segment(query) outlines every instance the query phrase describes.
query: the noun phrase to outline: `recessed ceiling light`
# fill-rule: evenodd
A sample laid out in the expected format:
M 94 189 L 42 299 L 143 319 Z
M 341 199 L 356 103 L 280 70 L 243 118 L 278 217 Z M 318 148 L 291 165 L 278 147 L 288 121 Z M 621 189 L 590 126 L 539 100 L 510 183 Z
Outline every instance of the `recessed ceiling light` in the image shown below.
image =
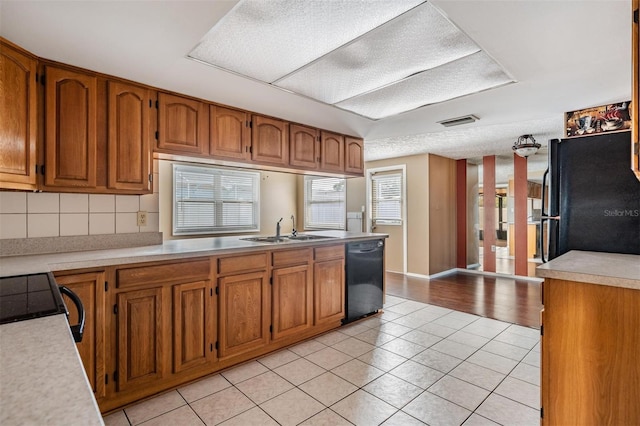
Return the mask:
M 507 84 L 514 81 L 491 57 L 428 2 L 420 0 L 342 0 L 320 1 L 282 0 L 242 0 L 213 27 L 187 57 L 356 113 L 375 120 Z

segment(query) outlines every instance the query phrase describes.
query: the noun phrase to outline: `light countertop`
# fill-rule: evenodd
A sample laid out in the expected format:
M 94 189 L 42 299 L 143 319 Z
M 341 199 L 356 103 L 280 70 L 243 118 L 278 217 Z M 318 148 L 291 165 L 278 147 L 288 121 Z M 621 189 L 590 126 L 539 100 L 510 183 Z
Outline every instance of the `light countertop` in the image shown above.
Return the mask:
M 571 251 L 536 268 L 536 276 L 544 278 L 550 278 L 633 289 L 640 290 L 640 255 L 636 255 L 579 251 Z
M 109 266 L 154 261 L 173 260 L 250 251 L 288 249 L 305 246 L 331 243 L 356 241 L 377 238 L 387 238 L 387 234 L 335 231 L 304 232 L 304 233 L 331 237 L 326 239 L 311 241 L 288 241 L 280 243 L 264 243 L 241 240 L 245 237 L 221 237 L 173 240 L 166 241 L 162 244 L 129 248 L 35 255 L 28 255 L 0 257 L 0 276 L 7 276 L 45 272 Z
M 61 314 L 0 325 L 0 425 L 103 425 L 102 419 L 73 340 L 65 315 Z

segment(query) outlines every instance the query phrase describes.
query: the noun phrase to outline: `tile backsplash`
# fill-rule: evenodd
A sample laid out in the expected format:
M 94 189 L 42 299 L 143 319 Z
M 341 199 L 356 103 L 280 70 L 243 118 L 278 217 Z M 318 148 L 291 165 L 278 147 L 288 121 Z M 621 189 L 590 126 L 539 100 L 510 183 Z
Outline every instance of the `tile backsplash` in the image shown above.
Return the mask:
M 159 205 L 157 192 L 145 195 L 117 195 L 17 192 L 0 191 L 0 239 L 117 234 L 145 232 L 159 232 Z M 137 227 L 137 211 L 147 211 L 147 226 Z

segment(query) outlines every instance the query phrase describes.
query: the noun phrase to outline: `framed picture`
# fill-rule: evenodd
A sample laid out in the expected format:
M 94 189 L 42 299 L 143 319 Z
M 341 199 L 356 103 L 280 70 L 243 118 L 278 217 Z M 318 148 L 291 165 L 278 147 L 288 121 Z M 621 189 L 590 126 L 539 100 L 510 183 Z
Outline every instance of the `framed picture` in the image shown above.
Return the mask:
M 630 131 L 631 127 L 630 106 L 632 101 L 627 101 L 614 104 L 609 104 L 565 113 L 566 131 L 565 138 L 585 136 L 611 132 Z

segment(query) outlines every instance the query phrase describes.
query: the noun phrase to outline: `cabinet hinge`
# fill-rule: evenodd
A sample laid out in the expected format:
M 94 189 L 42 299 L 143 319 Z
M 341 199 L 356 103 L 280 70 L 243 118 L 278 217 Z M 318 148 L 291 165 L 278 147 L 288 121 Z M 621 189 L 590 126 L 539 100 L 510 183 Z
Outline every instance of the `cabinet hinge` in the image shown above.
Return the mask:
M 270 277 L 269 280 L 269 282 L 272 286 L 273 284 L 273 277 Z
M 219 293 L 219 287 L 216 287 L 215 290 L 215 294 L 218 295 Z
M 45 165 L 41 165 L 39 168 L 40 168 L 40 172 L 43 176 L 45 173 Z M 38 167 L 36 164 L 36 174 L 38 173 Z
M 118 382 L 118 371 L 116 371 L 118 370 L 114 371 L 113 376 L 113 380 L 114 382 Z
M 213 294 L 213 289 L 210 289 L 210 295 L 212 298 Z
M 633 15 L 633 19 L 634 23 L 638 24 L 639 22 L 639 11 L 640 9 L 635 9 Z
M 45 75 L 46 74 L 42 74 L 41 76 L 40 74 L 40 81 L 43 86 L 45 85 L 45 80 L 46 82 Z
M 252 128 L 252 121 L 249 121 L 249 128 Z
M 269 329 L 270 333 L 273 333 L 273 327 L 271 324 Z
M 149 107 L 152 108 L 153 106 L 152 101 L 153 100 L 149 99 Z
M 253 145 L 249 146 L 249 153 L 252 153 L 252 146 Z
M 544 412 L 543 407 L 541 407 L 540 410 L 540 418 L 544 418 L 544 414 L 543 416 Z
M 157 99 L 155 102 L 155 106 L 158 110 L 159 106 L 159 102 Z
M 148 178 L 149 182 L 153 182 L 153 174 L 150 173 L 148 176 Z
M 158 140 L 159 138 L 159 133 L 157 130 L 155 133 L 155 139 Z
M 217 340 L 215 343 L 215 349 L 218 350 L 219 348 L 219 343 Z
M 108 281 L 105 281 L 104 284 L 104 289 L 106 293 L 108 290 Z
M 541 325 L 540 330 L 540 335 L 543 336 L 544 334 L 544 330 L 543 325 Z
M 39 75 L 37 72 L 35 75 L 35 80 L 37 84 L 39 80 Z
M 107 385 L 109 381 L 109 377 L 108 374 L 105 374 L 105 384 Z
M 114 304 L 113 309 L 113 313 L 117 315 L 118 313 L 118 305 L 116 304 Z

